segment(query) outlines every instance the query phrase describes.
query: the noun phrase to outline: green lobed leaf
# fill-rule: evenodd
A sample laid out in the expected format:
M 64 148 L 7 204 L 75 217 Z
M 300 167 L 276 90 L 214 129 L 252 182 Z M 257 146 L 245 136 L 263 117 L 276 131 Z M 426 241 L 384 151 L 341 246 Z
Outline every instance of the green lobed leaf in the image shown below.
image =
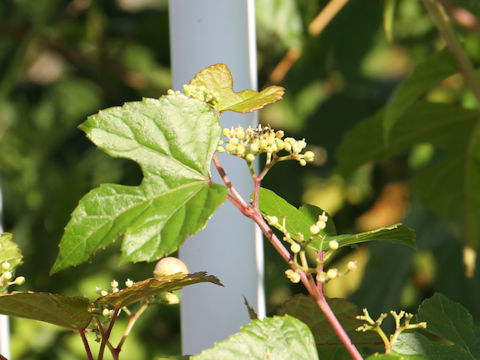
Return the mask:
M 259 192 L 259 204 L 260 210 L 264 216 L 276 216 L 281 223 L 282 217 L 286 217 L 285 225 L 292 238 L 299 240 L 299 233 L 303 234 L 304 239 L 311 237 L 310 226 L 316 221 L 323 210 L 312 205 L 307 205 L 297 209 L 272 191 L 267 189 L 261 188 Z M 335 240 L 339 243 L 339 247 L 348 246 L 359 243 L 371 241 L 387 241 L 401 243 L 416 248 L 415 237 L 413 230 L 402 224 L 396 224 L 357 234 L 351 234 L 335 235 L 335 228 L 331 219 L 327 220 L 327 227 L 313 238 L 309 245 L 312 248 L 319 250 L 327 250 L 329 247 L 329 241 Z
M 474 323 L 471 315 L 462 305 L 451 300 L 438 293 L 426 300 L 420 306 L 415 321 L 425 321 L 427 324 L 426 332 L 402 333 L 395 343 L 392 353 L 402 356 L 403 359 L 410 360 L 427 360 L 431 359 L 446 360 L 452 359 L 461 360 L 471 360 L 480 359 L 480 333 Z
M 13 273 L 16 267 L 22 263 L 22 256 L 21 251 L 17 244 L 12 240 L 13 236 L 9 233 L 2 233 L 0 236 L 0 264 L 7 263 L 11 264 L 8 270 Z M 0 283 L 0 293 L 8 287 L 8 282 L 3 283 L 3 277 Z
M 182 95 L 168 95 L 158 99 L 145 99 L 140 102 L 127 103 L 120 107 L 109 108 L 89 117 L 80 127 L 98 147 L 109 155 L 134 160 L 141 166 L 144 178 L 140 186 L 127 186 L 112 184 L 104 184 L 85 195 L 73 213 L 60 244 L 60 252 L 51 272 L 55 272 L 69 266 L 76 265 L 88 259 L 99 249 L 107 246 L 118 238 L 122 238 L 122 261 L 152 261 L 176 250 L 186 238 L 204 227 L 208 219 L 226 197 L 226 187 L 211 183 L 210 174 L 210 163 L 220 137 L 221 130 L 218 119 L 206 104 Z
M 323 239 L 317 237 L 309 244 L 313 247 L 324 250 L 328 249 L 328 245 L 329 241 L 335 240 L 339 243 L 339 247 L 352 245 L 365 242 L 376 241 L 387 241 L 407 245 L 415 249 L 416 249 L 415 233 L 412 229 L 401 223 L 391 225 L 356 234 L 328 235 Z
M 384 133 L 385 139 L 390 140 L 391 131 L 396 122 L 402 114 L 420 98 L 420 96 L 433 86 L 445 78 L 453 74 L 457 71 L 457 65 L 454 59 L 448 50 L 444 49 L 443 51 L 438 52 L 427 58 L 422 63 L 418 64 L 411 74 L 399 85 L 389 100 L 386 109 L 383 121 Z
M 270 86 L 259 92 L 252 90 L 246 90 L 236 93 L 233 89 L 233 81 L 231 73 L 228 67 L 224 64 L 215 64 L 204 69 L 197 74 L 184 89 L 185 93 L 190 96 L 198 98 L 203 101 L 209 102 L 213 108 L 219 112 L 230 111 L 245 113 L 260 109 L 267 105 L 281 100 L 284 93 L 284 88 L 279 86 Z
M 92 317 L 91 309 L 92 305 L 88 299 L 84 297 L 71 297 L 58 294 L 26 292 L 27 293 L 13 293 L 0 295 L 0 313 L 6 315 L 27 318 L 46 322 L 73 330 L 84 330 L 89 324 Z
M 323 210 L 313 205 L 305 205 L 298 209 L 289 203 L 274 192 L 265 188 L 259 188 L 259 206 L 260 210 L 264 216 L 277 216 L 279 223 L 282 223 L 282 217 L 286 217 L 285 226 L 293 238 L 298 240 L 299 236 L 298 235 L 299 233 L 303 234 L 304 238 L 308 238 L 311 234 L 309 229 L 311 225 L 317 222 L 318 216 L 322 214 Z M 335 235 L 335 226 L 330 218 L 328 219 L 326 228 L 318 234 L 324 236 L 327 232 Z
M 342 342 L 334 332 L 330 323 L 313 299 L 309 296 L 302 294 L 297 294 L 284 303 L 277 312 L 282 315 L 288 314 L 305 323 L 310 329 L 315 339 L 316 344 L 319 349 L 319 354 L 322 355 L 320 348 L 325 347 L 338 346 L 343 347 Z M 371 332 L 359 332 L 354 330 L 364 323 L 355 317 L 360 314 L 356 305 L 344 299 L 333 298 L 327 300 L 327 302 L 354 344 L 358 347 L 375 347 L 382 346 L 383 342 L 377 333 Z
M 427 322 L 427 330 L 432 333 L 438 336 L 446 339 L 455 345 L 461 348 L 467 353 L 471 354 L 472 358 L 480 359 L 480 335 L 476 330 L 471 314 L 459 303 L 453 301 L 438 293 L 426 300 L 420 305 L 416 317 L 416 321 L 420 322 L 422 321 Z
M 209 282 L 217 285 L 224 286 L 214 275 L 207 275 L 204 271 L 191 274 L 181 274 L 181 273 L 155 278 L 150 278 L 136 283 L 129 287 L 122 289 L 117 292 L 113 292 L 101 297 L 96 300 L 96 304 L 107 304 L 117 308 L 121 308 L 136 302 L 146 300 L 152 296 L 156 295 L 162 292 L 169 292 L 180 289 L 186 286 L 203 282 Z
M 446 154 L 441 160 L 419 172 L 414 179 L 414 183 L 423 204 L 432 210 L 448 224 L 457 236 L 464 236 L 465 242 L 475 249 L 480 241 L 480 223 L 476 220 L 480 219 L 480 197 L 477 190 L 480 183 L 480 126 L 478 126 L 480 119 L 477 111 L 466 110 L 456 106 L 421 102 L 413 105 L 396 122 L 389 144 L 385 145 L 382 140 L 382 126 L 383 116 L 381 112 L 357 125 L 344 139 L 337 153 L 341 172 L 346 173 L 369 161 L 380 161 L 404 152 L 416 144 L 429 143 Z
M 460 347 L 456 345 L 447 345 L 432 341 L 418 332 L 414 332 L 412 333 L 402 333 L 398 338 L 392 350 L 392 355 L 400 356 L 400 359 L 411 360 L 428 360 L 432 359 L 439 360 L 449 360 L 453 359 L 458 360 L 472 360 L 477 359 Z
M 268 359 L 283 360 L 297 359 L 314 360 L 318 359 L 314 341 L 311 331 L 305 324 L 291 316 L 286 315 L 281 317 L 276 316 L 262 320 L 254 320 L 250 323 L 241 327 L 240 332 L 223 341 L 217 342 L 214 347 L 203 351 L 199 354 L 191 357 L 192 360 L 201 360 L 220 359 L 224 360 L 235 359 L 242 359 L 261 360 Z

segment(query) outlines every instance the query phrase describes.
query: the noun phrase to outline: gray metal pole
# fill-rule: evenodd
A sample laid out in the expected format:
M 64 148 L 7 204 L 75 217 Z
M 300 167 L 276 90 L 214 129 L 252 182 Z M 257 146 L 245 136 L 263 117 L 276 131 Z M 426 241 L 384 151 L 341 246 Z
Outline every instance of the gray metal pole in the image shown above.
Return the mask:
M 10 360 L 10 342 L 9 321 L 9 317 L 5 315 L 0 315 L 0 354 L 6 358 Z M 2 193 L 0 187 L 0 233 L 4 232 L 3 231 L 3 226 L 2 222 L 3 216 L 3 202 Z
M 194 354 L 239 331 L 240 326 L 250 321 L 243 299 L 244 295 L 261 317 L 265 317 L 265 303 L 263 285 L 263 251 L 262 236 L 259 230 L 250 220 L 243 217 L 233 205 L 225 203 L 214 215 L 204 230 L 188 240 L 180 250 L 180 256 L 191 272 L 206 271 L 219 277 L 226 288 L 202 284 L 183 289 L 181 307 L 182 345 L 184 354 Z M 234 91 L 257 88 L 254 0 L 169 0 L 170 23 L 171 63 L 174 90 L 179 90 L 199 71 L 212 64 L 225 63 L 231 70 L 234 81 Z M 252 180 L 246 166 L 241 160 L 226 156 L 219 157 L 234 184 L 247 201 L 253 189 Z M 222 115 L 222 127 L 256 125 L 257 120 L 255 114 L 239 114 L 228 112 Z M 214 180 L 221 183 L 215 169 L 211 169 Z

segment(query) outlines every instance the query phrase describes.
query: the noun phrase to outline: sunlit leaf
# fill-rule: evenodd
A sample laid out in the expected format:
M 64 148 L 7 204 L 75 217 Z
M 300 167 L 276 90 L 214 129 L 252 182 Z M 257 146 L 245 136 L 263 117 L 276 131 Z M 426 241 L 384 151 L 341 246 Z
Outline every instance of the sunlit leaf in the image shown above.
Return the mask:
M 12 241 L 12 234 L 8 233 L 0 234 L 0 265 L 6 263 L 11 264 L 7 270 L 13 273 L 16 267 L 22 263 L 22 255 L 20 250 L 17 244 Z M 3 278 L 0 282 L 0 292 L 4 290 L 8 285 L 7 281 L 2 284 Z
M 159 277 L 160 278 L 151 278 L 135 283 L 130 287 L 125 288 L 115 292 L 110 293 L 96 300 L 96 303 L 101 304 L 107 304 L 119 308 L 130 305 L 135 302 L 146 300 L 152 296 L 156 295 L 162 292 L 168 292 L 180 289 L 186 286 L 203 282 L 209 282 L 214 284 L 223 286 L 219 280 L 214 275 L 208 275 L 204 272 L 197 272 L 199 273 L 187 274 L 177 274 Z
M 184 89 L 186 94 L 200 99 L 209 102 L 216 111 L 223 112 L 228 110 L 242 113 L 246 113 L 260 109 L 269 104 L 279 101 L 282 97 L 284 93 L 284 88 L 279 86 L 270 86 L 259 92 L 252 90 L 246 90 L 236 93 L 233 89 L 233 81 L 231 73 L 228 67 L 224 64 L 217 64 L 208 67 L 197 74 Z
M 310 226 L 318 220 L 318 215 L 322 214 L 323 210 L 317 207 L 310 205 L 297 209 L 279 196 L 273 192 L 267 189 L 261 188 L 259 194 L 259 206 L 261 211 L 264 216 L 277 216 L 280 225 L 273 225 L 280 229 L 284 217 L 285 219 L 285 226 L 292 238 L 299 240 L 302 233 L 304 239 L 311 238 Z M 327 222 L 327 227 L 315 236 L 309 244 L 310 247 L 319 250 L 327 250 L 329 247 L 329 241 L 335 240 L 339 243 L 339 247 L 348 246 L 359 243 L 371 241 L 387 241 L 401 243 L 416 248 L 414 231 L 402 224 L 396 224 L 356 234 L 350 234 L 336 235 L 333 222 L 330 218 Z
M 92 317 L 91 311 L 92 306 L 89 300 L 84 297 L 70 297 L 57 294 L 28 292 L 22 293 L 0 294 L 0 313 L 6 315 L 27 318 L 42 321 L 74 330 L 81 330 L 86 328 L 90 322 Z
M 180 95 L 169 95 L 158 99 L 145 99 L 140 102 L 127 103 L 123 106 L 106 109 L 88 118 L 81 128 L 97 146 L 111 156 L 135 160 L 141 167 L 145 178 L 139 186 L 127 186 L 112 184 L 104 184 L 90 192 L 81 199 L 66 228 L 60 246 L 60 251 L 52 272 L 80 263 L 88 259 L 99 249 L 107 246 L 118 238 L 122 238 L 122 261 L 151 261 L 175 251 L 186 238 L 204 227 L 208 219 L 226 198 L 226 188 L 212 183 L 210 179 L 210 163 L 220 137 L 221 130 L 218 119 L 205 103 Z
M 312 334 L 306 325 L 293 317 L 287 315 L 282 317 L 276 316 L 262 320 L 254 320 L 250 323 L 242 327 L 239 333 L 232 335 L 229 339 L 215 343 L 214 347 L 203 351 L 199 355 L 192 356 L 192 360 L 201 360 L 220 359 L 224 360 L 249 359 L 253 360 L 278 359 L 297 359 L 314 360 L 318 359 L 314 341 Z

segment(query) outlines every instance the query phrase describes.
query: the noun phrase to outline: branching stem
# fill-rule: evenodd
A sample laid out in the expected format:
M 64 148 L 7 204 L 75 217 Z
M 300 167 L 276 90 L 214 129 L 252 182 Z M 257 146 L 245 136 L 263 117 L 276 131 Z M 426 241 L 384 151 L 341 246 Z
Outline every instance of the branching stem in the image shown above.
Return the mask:
M 127 326 L 121 339 L 119 343 L 115 349 L 118 355 L 119 354 L 124 343 L 131 330 L 135 323 L 142 314 L 148 307 L 148 302 L 144 302 L 137 312 L 131 315 Z
M 322 292 L 323 286 L 316 284 L 311 274 L 307 274 L 295 265 L 291 254 L 265 221 L 259 209 L 258 202 L 258 195 L 261 181 L 273 162 L 268 162 L 264 170 L 257 176 L 253 176 L 254 182 L 254 197 L 252 205 L 247 204 L 236 190 L 226 174 L 219 160 L 215 154 L 213 161 L 222 179 L 230 192 L 227 197 L 239 210 L 242 214 L 250 218 L 257 224 L 273 246 L 282 257 L 290 266 L 291 268 L 299 274 L 302 282 L 320 309 L 324 314 L 338 336 L 354 360 L 363 360 L 362 356 L 350 339 L 328 304 Z M 321 256 L 323 259 L 323 252 Z
M 88 360 L 92 360 L 94 359 L 89 345 L 88 340 L 86 337 L 85 331 L 84 330 L 80 330 L 79 333 L 82 339 L 84 345 Z

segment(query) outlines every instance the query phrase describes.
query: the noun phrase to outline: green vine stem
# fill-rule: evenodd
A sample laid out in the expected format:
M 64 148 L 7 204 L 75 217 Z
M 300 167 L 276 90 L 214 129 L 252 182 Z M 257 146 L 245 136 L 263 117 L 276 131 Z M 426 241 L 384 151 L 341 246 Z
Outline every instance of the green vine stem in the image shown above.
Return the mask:
M 440 0 L 422 0 L 428 12 L 432 18 L 440 34 L 444 40 L 448 48 L 454 57 L 463 75 L 468 86 L 476 98 L 477 103 L 480 109 L 480 80 L 476 73 L 470 60 L 458 38 L 451 20 Z
M 292 256 L 272 230 L 263 218 L 258 206 L 258 195 L 255 199 L 253 206 L 247 204 L 237 191 L 227 176 L 217 156 L 214 154 L 213 161 L 217 170 L 231 193 L 227 197 L 239 210 L 243 214 L 253 220 L 259 227 L 285 261 L 290 265 L 292 269 L 298 273 L 303 284 L 329 322 L 351 356 L 355 360 L 362 360 L 363 358 L 334 314 L 321 291 L 322 287 L 317 286 L 311 274 L 307 275 L 303 270 L 297 268 L 293 261 Z M 254 194 L 258 194 L 260 184 L 262 177 L 254 177 Z
M 119 354 L 126 339 L 135 323 L 142 314 L 148 307 L 148 302 L 144 302 L 137 312 L 131 315 L 128 324 L 120 341 L 118 345 L 115 349 L 115 353 Z

